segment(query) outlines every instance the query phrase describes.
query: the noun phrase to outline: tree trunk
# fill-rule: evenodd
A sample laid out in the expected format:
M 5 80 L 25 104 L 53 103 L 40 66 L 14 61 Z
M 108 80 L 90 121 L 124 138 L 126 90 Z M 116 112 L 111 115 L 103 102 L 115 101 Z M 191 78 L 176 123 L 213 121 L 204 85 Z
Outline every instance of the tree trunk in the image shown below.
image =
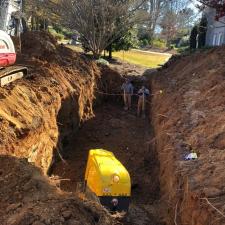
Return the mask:
M 109 59 L 112 59 L 112 44 L 110 44 L 109 49 Z
M 45 29 L 47 32 L 48 28 L 48 19 L 45 19 Z
M 32 32 L 34 29 L 34 25 L 35 23 L 33 14 L 32 12 L 31 21 L 31 28 Z
M 101 54 L 98 50 L 96 51 L 92 51 L 94 59 L 99 59 L 101 55 Z
M 27 32 L 28 29 L 27 24 L 24 18 L 22 18 L 22 22 L 23 32 Z
M 40 29 L 39 24 L 39 19 L 40 18 L 36 17 L 36 22 L 35 20 L 36 24 L 36 31 L 39 31 L 40 30 L 39 27 Z

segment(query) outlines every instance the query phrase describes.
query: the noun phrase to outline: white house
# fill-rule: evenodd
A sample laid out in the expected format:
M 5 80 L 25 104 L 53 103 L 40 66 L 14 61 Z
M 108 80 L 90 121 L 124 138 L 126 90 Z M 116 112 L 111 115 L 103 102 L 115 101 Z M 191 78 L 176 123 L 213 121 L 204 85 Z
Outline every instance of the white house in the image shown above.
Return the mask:
M 21 14 L 22 10 L 22 0 L 0 0 L 0 29 L 8 32 L 12 32 L 11 31 L 13 28 L 13 24 L 15 21 L 16 15 Z
M 219 46 L 225 44 L 225 17 L 220 18 L 219 21 L 216 21 L 215 18 L 216 13 L 215 9 L 209 8 L 208 7 L 205 11 L 205 14 L 207 18 L 208 24 L 206 38 L 206 45 L 209 46 Z

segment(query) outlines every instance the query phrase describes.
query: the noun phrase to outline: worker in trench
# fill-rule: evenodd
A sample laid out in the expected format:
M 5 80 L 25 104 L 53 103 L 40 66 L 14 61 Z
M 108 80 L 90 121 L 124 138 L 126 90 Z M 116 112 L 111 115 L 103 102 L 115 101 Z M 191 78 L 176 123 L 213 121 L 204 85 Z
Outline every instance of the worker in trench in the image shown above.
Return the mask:
M 137 115 L 139 118 L 142 112 L 142 117 L 145 118 L 145 116 L 146 102 L 148 95 L 149 97 L 150 91 L 149 93 L 149 89 L 148 89 L 143 85 L 139 91 L 138 92 L 138 102 L 137 111 Z
M 132 100 L 132 96 L 134 91 L 134 88 L 131 82 L 127 77 L 125 80 L 125 81 L 122 86 L 121 89 L 123 92 L 124 107 L 124 111 L 125 109 L 126 111 L 130 109 L 131 109 Z

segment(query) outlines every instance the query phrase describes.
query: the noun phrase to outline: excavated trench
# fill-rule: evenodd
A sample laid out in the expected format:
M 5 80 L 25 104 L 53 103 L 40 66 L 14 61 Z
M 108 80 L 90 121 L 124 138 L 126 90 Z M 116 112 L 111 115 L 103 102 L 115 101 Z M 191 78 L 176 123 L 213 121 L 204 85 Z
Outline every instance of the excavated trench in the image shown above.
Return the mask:
M 19 58 L 19 63 L 29 66 L 29 78 L 20 80 L 7 87 L 0 88 L 0 177 L 0 225 L 111 225 L 117 224 L 134 225 L 170 225 L 175 224 L 190 225 L 225 225 L 224 206 L 224 168 L 225 150 L 224 137 L 225 109 L 224 48 L 214 49 L 188 56 L 174 58 L 159 72 L 151 76 L 151 89 L 153 94 L 146 120 L 135 117 L 136 98 L 133 103 L 133 109 L 128 112 L 123 111 L 121 100 L 116 96 L 102 96 L 102 92 L 110 94 L 119 93 L 122 80 L 121 75 L 107 67 L 100 67 L 84 56 L 58 44 L 50 34 L 34 32 L 25 36 L 23 40 L 23 54 Z M 128 215 L 115 219 L 101 206 L 92 202 L 82 201 L 75 196 L 76 183 L 83 180 L 88 151 L 93 148 L 104 148 L 113 152 L 130 172 L 132 181 L 132 201 Z M 199 159 L 192 161 L 185 161 L 183 157 L 195 150 Z M 137 89 L 140 85 L 142 76 L 133 80 Z M 55 176 L 47 177 L 47 173 Z
M 211 205 L 223 210 L 223 202 L 219 197 L 224 196 L 223 167 L 225 157 L 223 153 L 224 121 L 224 96 L 218 98 L 224 89 L 224 62 L 220 62 L 224 51 L 210 52 L 208 59 L 203 53 L 195 56 L 195 61 L 202 60 L 194 66 L 192 56 L 181 59 L 154 75 L 151 84 L 153 95 L 147 107 L 147 119 L 136 118 L 136 98 L 133 103 L 133 109 L 128 112 L 124 111 L 120 97 L 111 95 L 115 93 L 119 94 L 122 78 L 120 74 L 106 67 L 100 67 L 84 56 L 57 44 L 49 34 L 33 34 L 24 38 L 23 48 L 26 54 L 21 57 L 20 62 L 29 67 L 30 77 L 16 82 L 8 87 L 0 89 L 0 165 L 0 180 L 4 185 L 0 185 L 0 224 L 7 225 L 62 225 L 87 224 L 110 225 L 120 223 L 127 225 L 170 225 L 174 224 L 211 225 L 222 225 L 224 219 Z M 104 148 L 113 152 L 129 171 L 132 179 L 132 197 L 129 213 L 124 217 L 117 216 L 116 222 L 104 208 L 94 203 L 79 200 L 75 196 L 77 182 L 83 181 L 88 151 L 94 148 Z M 186 162 L 183 156 L 195 149 L 200 156 L 198 160 Z M 137 89 L 141 86 L 143 76 L 134 78 L 134 83 Z M 217 72 L 210 63 L 212 58 L 219 62 Z M 215 117 L 207 103 L 211 106 L 219 117 Z M 212 120 L 216 123 L 209 128 Z M 46 178 L 47 173 L 52 176 Z M 110 95 L 102 95 L 103 92 Z M 206 153 L 210 154 L 210 159 Z
M 159 180 L 159 163 L 153 140 L 154 136 L 153 130 L 151 126 L 151 118 L 149 115 L 146 119 L 136 118 L 136 106 L 137 98 L 133 102 L 133 109 L 128 112 L 124 111 L 120 98 L 116 103 L 115 99 L 107 99 L 102 100 L 102 104 L 97 106 L 94 112 L 95 116 L 83 124 L 78 131 L 71 136 L 63 137 L 62 156 L 64 160 L 59 159 L 54 165 L 52 169 L 52 175 L 59 176 L 62 180 L 60 186 L 62 190 L 75 193 L 77 182 L 83 182 L 88 153 L 90 149 L 102 148 L 113 152 L 119 160 L 123 163 L 130 173 L 132 182 L 132 198 L 129 213 L 120 221 L 124 224 L 135 225 L 154 225 L 163 224 L 163 215 L 159 206 L 160 193 Z M 65 103 L 65 108 L 61 108 L 60 113 L 58 118 L 59 124 L 63 123 L 66 114 L 68 114 L 68 105 Z M 67 133 L 67 128 L 61 127 L 61 134 Z M 148 109 L 148 114 L 150 113 Z

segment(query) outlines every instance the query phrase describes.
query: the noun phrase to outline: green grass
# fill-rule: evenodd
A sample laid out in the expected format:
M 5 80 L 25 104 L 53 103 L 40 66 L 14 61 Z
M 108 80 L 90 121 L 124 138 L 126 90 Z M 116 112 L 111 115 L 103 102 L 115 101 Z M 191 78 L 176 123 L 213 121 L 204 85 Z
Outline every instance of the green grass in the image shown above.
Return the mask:
M 148 52 L 144 52 L 132 50 L 128 51 L 124 51 L 124 61 L 126 61 L 132 64 L 140 65 L 145 67 L 152 68 L 156 68 L 165 63 L 170 57 L 171 56 L 166 55 Z M 119 51 L 121 52 L 113 52 L 113 56 L 114 58 L 118 58 L 121 60 L 123 60 L 123 51 Z M 82 52 L 83 51 L 81 47 L 79 46 L 68 45 L 66 46 L 78 52 Z
M 63 40 L 64 39 L 64 35 L 56 32 L 52 27 L 49 27 L 48 29 L 51 34 L 59 41 Z
M 83 52 L 83 50 L 81 46 L 69 45 L 67 45 L 65 46 L 75 51 L 79 52 Z
M 130 51 L 125 51 L 124 54 L 124 60 L 130 63 L 139 65 L 150 68 L 156 68 L 165 63 L 169 58 L 169 56 L 167 55 L 158 54 L 135 51 L 136 50 L 132 50 Z M 115 52 L 113 53 L 113 57 L 123 60 L 123 51 L 119 51 L 121 52 Z

